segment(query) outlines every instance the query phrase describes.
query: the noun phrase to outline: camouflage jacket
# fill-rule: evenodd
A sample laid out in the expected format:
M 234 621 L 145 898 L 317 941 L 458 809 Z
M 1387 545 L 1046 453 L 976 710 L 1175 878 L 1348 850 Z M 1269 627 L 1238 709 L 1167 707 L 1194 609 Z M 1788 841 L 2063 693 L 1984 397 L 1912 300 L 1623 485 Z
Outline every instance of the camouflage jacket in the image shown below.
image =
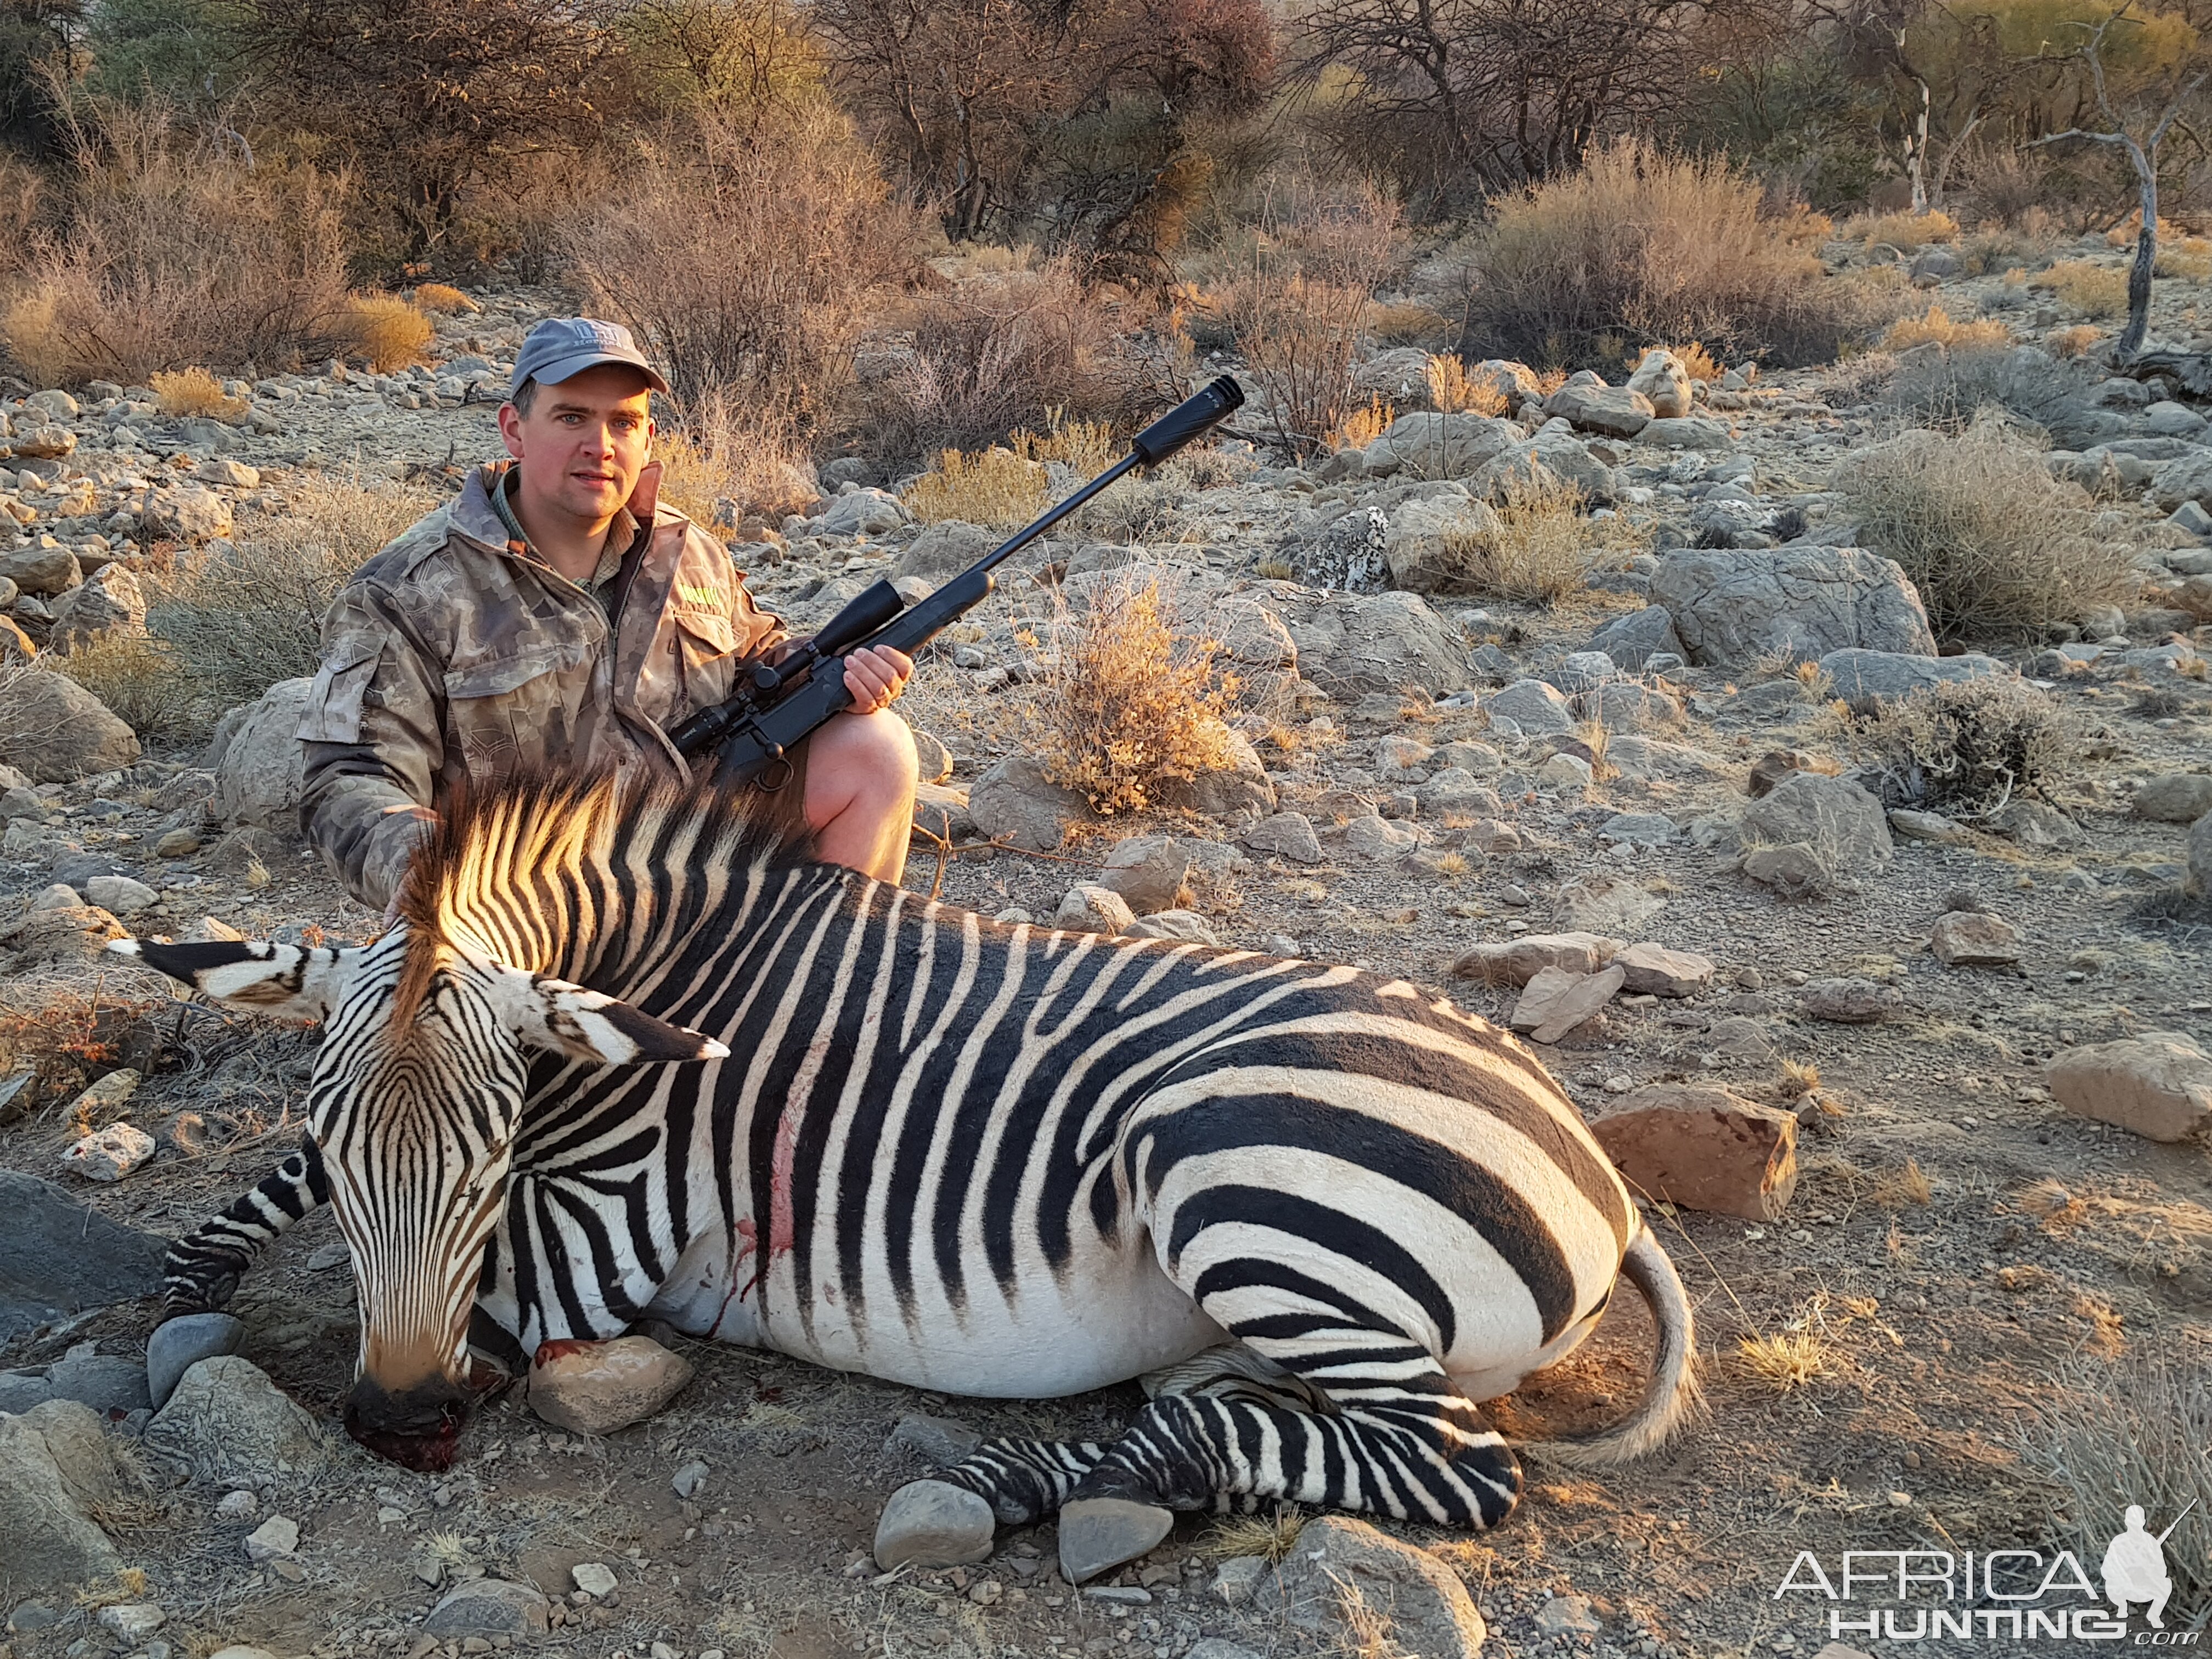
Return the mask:
M 376 908 L 387 904 L 423 826 L 410 808 L 435 806 L 464 777 L 483 782 L 509 771 L 558 763 L 683 771 L 684 763 L 663 731 L 731 692 L 734 665 L 785 638 L 778 619 L 756 608 L 726 550 L 678 513 L 653 507 L 651 470 L 612 532 L 631 550 L 608 589 L 614 622 L 591 592 L 544 564 L 525 544 L 511 541 L 489 491 L 501 486 L 507 462 L 477 469 L 455 500 L 412 526 L 353 575 L 324 621 L 323 657 L 297 733 L 306 750 L 301 826 L 356 897 Z M 637 546 L 639 524 L 650 515 L 650 539 Z

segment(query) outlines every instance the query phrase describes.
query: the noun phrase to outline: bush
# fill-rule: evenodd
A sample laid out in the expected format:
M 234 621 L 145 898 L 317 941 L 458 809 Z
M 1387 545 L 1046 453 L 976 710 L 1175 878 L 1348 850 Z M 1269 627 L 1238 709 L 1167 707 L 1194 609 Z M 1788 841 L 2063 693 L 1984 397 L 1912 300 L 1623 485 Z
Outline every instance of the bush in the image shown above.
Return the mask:
M 240 523 L 233 545 L 200 552 L 164 574 L 146 574 L 149 631 L 173 653 L 179 669 L 204 701 L 203 715 L 253 700 L 280 680 L 313 673 L 319 663 L 322 617 L 349 577 L 387 541 L 440 502 L 432 492 L 392 484 L 368 485 L 356 479 L 316 477 L 295 492 L 283 513 L 254 515 Z
M 1600 521 L 1583 517 L 1586 501 L 1579 488 L 1540 466 L 1509 472 L 1492 505 L 1498 527 L 1492 532 L 1445 539 L 1444 558 L 1460 572 L 1458 583 L 1470 592 L 1529 603 L 1553 603 L 1582 589 L 1591 569 L 1604 556 L 1642 550 L 1644 538 L 1618 514 Z
M 228 395 L 221 380 L 205 368 L 197 366 L 173 372 L 157 372 L 149 378 L 159 412 L 170 417 L 197 416 L 235 421 L 246 413 L 246 400 Z
M 160 106 L 100 108 L 90 128 L 78 131 L 66 176 L 70 204 L 62 233 L 34 236 L 25 258 L 26 276 L 0 315 L 8 349 L 30 378 L 42 385 L 77 384 L 92 378 L 144 384 L 155 372 L 200 365 L 233 371 L 279 369 L 323 352 L 346 296 L 347 246 L 341 219 L 343 181 L 308 167 L 249 162 L 233 144 L 186 138 Z
M 2129 592 L 2136 581 L 2129 550 L 2089 536 L 2088 513 L 2077 487 L 2052 479 L 2039 451 L 2001 416 L 1984 413 L 1958 434 L 1916 430 L 1854 455 L 1837 469 L 1836 481 L 1867 544 L 1896 561 L 1917 586 L 1939 639 L 2030 639 Z
M 1838 715 L 1843 742 L 1875 793 L 1889 805 L 1933 809 L 1969 817 L 1992 813 L 2011 800 L 2040 790 L 2063 774 L 2075 741 L 2057 702 L 2043 693 L 2010 677 L 1989 676 L 1946 683 L 1895 699 L 1881 699 L 1865 714 L 1844 711 Z
M 481 309 L 477 303 L 457 288 L 441 283 L 423 283 L 416 287 L 411 296 L 412 302 L 417 309 L 433 315 L 475 313 Z
M 1391 346 L 1415 345 L 1430 346 L 1441 343 L 1451 328 L 1449 320 L 1431 307 L 1416 301 L 1376 307 L 1369 318 L 1370 332 L 1378 342 Z
M 2039 428 L 2059 447 L 2079 449 L 2108 436 L 2099 415 L 2087 402 L 2087 387 L 2080 371 L 2032 348 L 1963 347 L 1909 362 L 1896 370 L 1887 400 L 1892 411 L 1914 424 L 1946 429 L 1960 429 L 1987 411 L 1995 410 Z
M 2028 286 L 2051 292 L 2057 299 L 2092 317 L 2106 317 L 2122 314 L 2127 310 L 2128 271 L 2124 267 L 2108 266 L 2085 260 L 2060 261 L 2028 278 Z
M 2054 356 L 2063 360 L 2083 357 L 2107 337 L 2106 331 L 2090 324 L 2079 324 L 2059 329 L 2046 336 L 2045 343 Z
M 718 397 L 787 410 L 803 433 L 823 428 L 849 374 L 866 304 L 911 267 L 912 218 L 890 204 L 872 160 L 838 119 L 812 112 L 781 129 L 752 131 L 702 109 L 667 143 L 644 143 L 573 237 L 572 265 L 593 313 L 627 324 L 669 378 L 678 409 L 702 407 Z
M 1945 347 L 1980 347 L 2008 345 L 2011 338 L 2002 322 L 1990 319 L 1954 322 L 1940 303 L 1931 303 L 1924 317 L 1899 319 L 1884 332 L 1880 343 L 1882 349 L 1895 352 L 1932 342 Z
M 1102 298 L 1081 282 L 1071 261 L 1062 256 L 1036 270 L 972 279 L 916 301 L 908 312 L 911 345 L 896 370 L 866 392 L 865 428 L 870 447 L 894 461 L 910 462 L 949 447 L 967 452 L 1007 441 L 1018 429 L 1046 430 L 1060 420 L 1123 425 L 1147 404 L 1146 365 L 1137 350 L 1116 333 L 1115 315 Z
M 1474 380 L 1468 375 L 1463 361 L 1456 356 L 1430 356 L 1425 368 L 1425 379 L 1431 406 L 1441 413 L 1467 412 L 1488 416 L 1501 416 L 1506 412 L 1504 397 L 1492 379 Z
M 374 371 L 386 374 L 416 362 L 435 334 L 430 319 L 404 299 L 387 294 L 363 294 L 349 298 L 334 329 L 348 354 L 365 358 Z
M 661 465 L 659 499 L 706 527 L 727 530 L 751 518 L 774 524 L 811 504 L 819 495 L 810 459 L 788 410 L 774 404 L 740 405 L 730 399 L 710 396 L 702 404 L 686 409 L 655 438 L 653 456 Z
M 927 524 L 954 520 L 1000 530 L 1018 529 L 1043 512 L 1052 498 L 1046 467 L 1005 448 L 996 447 L 971 456 L 952 448 L 941 453 L 937 467 L 915 482 L 902 500 L 918 520 Z
M 1371 396 L 1366 404 L 1352 408 L 1323 437 L 1323 447 L 1332 452 L 1364 449 L 1386 431 L 1395 420 L 1395 410 L 1377 396 Z
M 1593 153 L 1580 173 L 1552 180 L 1498 205 L 1495 219 L 1477 242 L 1462 356 L 1501 356 L 1562 366 L 1611 368 L 1623 348 L 1695 337 L 1730 358 L 1759 356 L 1792 363 L 1825 362 L 1894 311 L 1894 298 L 1872 285 L 1826 278 L 1816 255 L 1793 247 L 1784 226 L 1760 216 L 1761 187 L 1718 159 L 1670 155 L 1639 141 L 1624 140 Z
M 210 717 L 203 694 L 184 673 L 173 649 L 161 640 L 111 633 L 90 639 L 45 659 L 46 665 L 76 680 L 142 737 L 186 734 L 199 730 Z
M 1869 247 L 1887 246 L 1903 253 L 1914 253 L 1928 245 L 1957 241 L 1960 226 L 1949 216 L 1938 210 L 1919 214 L 1899 213 L 1850 220 L 1838 228 L 1839 235 L 1858 240 Z
M 1155 580 L 1132 578 L 1098 585 L 1085 613 L 1058 621 L 1045 678 L 1030 706 L 1040 761 L 1049 779 L 1084 793 L 1101 814 L 1143 810 L 1157 799 L 1164 786 L 1232 766 L 1237 750 L 1224 718 L 1233 708 L 1238 682 L 1218 671 L 1219 644 L 1179 630 L 1172 624 L 1173 607 Z

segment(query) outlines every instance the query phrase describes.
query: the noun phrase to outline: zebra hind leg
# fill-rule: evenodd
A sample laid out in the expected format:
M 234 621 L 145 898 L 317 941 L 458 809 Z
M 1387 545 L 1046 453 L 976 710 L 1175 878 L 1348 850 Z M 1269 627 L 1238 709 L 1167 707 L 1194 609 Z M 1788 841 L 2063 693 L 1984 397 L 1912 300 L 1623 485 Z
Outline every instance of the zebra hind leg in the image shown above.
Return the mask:
M 1516 1456 L 1427 1352 L 1397 1333 L 1353 1332 L 1338 1327 L 1304 1343 L 1261 1339 L 1252 1346 L 1272 1365 L 1231 1365 L 1210 1380 L 1185 1376 L 1182 1387 L 1159 1392 L 1071 1495 L 1059 1517 L 1060 1568 L 1075 1584 L 1150 1551 L 1167 1534 L 1176 1510 L 1248 1510 L 1272 1501 L 1358 1510 L 1441 1525 L 1486 1528 L 1500 1523 L 1517 1503 L 1522 1480 Z
M 276 1170 L 191 1232 L 171 1243 L 166 1254 L 162 1318 L 220 1310 L 234 1296 L 240 1277 L 268 1243 L 329 1200 L 329 1189 L 319 1153 L 312 1139 L 303 1139 L 301 1148 L 285 1159 Z
M 998 1524 L 1022 1525 L 1057 1512 L 1103 1456 L 1103 1449 L 1094 1443 L 1001 1437 L 986 1441 L 966 1458 L 895 1491 L 881 1513 L 874 1545 L 876 1562 L 886 1571 L 910 1560 L 928 1566 L 954 1565 L 988 1559 Z

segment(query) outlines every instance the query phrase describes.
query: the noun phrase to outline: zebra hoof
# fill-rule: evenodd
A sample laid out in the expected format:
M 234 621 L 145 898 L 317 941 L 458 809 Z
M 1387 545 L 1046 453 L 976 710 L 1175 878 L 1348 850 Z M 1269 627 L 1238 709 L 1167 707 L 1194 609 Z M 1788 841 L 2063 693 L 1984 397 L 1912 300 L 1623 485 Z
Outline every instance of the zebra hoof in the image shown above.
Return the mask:
M 881 1512 L 872 1551 L 879 1569 L 887 1571 L 908 1562 L 928 1569 L 981 1563 L 991 1557 L 997 1522 L 991 1504 L 977 1493 L 945 1481 L 926 1479 L 908 1483 L 893 1492 Z
M 1172 1510 L 1123 1498 L 1077 1498 L 1062 1506 L 1058 1516 L 1059 1555 L 1062 1576 L 1072 1584 L 1079 1584 L 1093 1577 L 1148 1553 L 1165 1538 L 1175 1524 Z

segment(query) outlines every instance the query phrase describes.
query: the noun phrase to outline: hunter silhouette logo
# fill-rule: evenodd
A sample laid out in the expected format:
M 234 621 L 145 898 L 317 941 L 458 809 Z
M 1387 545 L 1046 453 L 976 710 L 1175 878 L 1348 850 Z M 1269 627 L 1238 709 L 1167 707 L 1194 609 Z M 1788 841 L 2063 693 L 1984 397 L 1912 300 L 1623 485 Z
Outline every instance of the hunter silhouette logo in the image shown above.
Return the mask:
M 2165 1559 L 2163 1545 L 2197 1500 L 2193 1499 L 2166 1529 L 2154 1536 L 2147 1533 L 2143 1507 L 2130 1504 L 2124 1512 L 2124 1530 L 2110 1541 L 2100 1565 L 2106 1595 L 2120 1619 L 2127 1619 L 2130 1603 L 2148 1602 L 2148 1620 L 2154 1628 L 2164 1628 L 2163 1613 L 2172 1588 Z

